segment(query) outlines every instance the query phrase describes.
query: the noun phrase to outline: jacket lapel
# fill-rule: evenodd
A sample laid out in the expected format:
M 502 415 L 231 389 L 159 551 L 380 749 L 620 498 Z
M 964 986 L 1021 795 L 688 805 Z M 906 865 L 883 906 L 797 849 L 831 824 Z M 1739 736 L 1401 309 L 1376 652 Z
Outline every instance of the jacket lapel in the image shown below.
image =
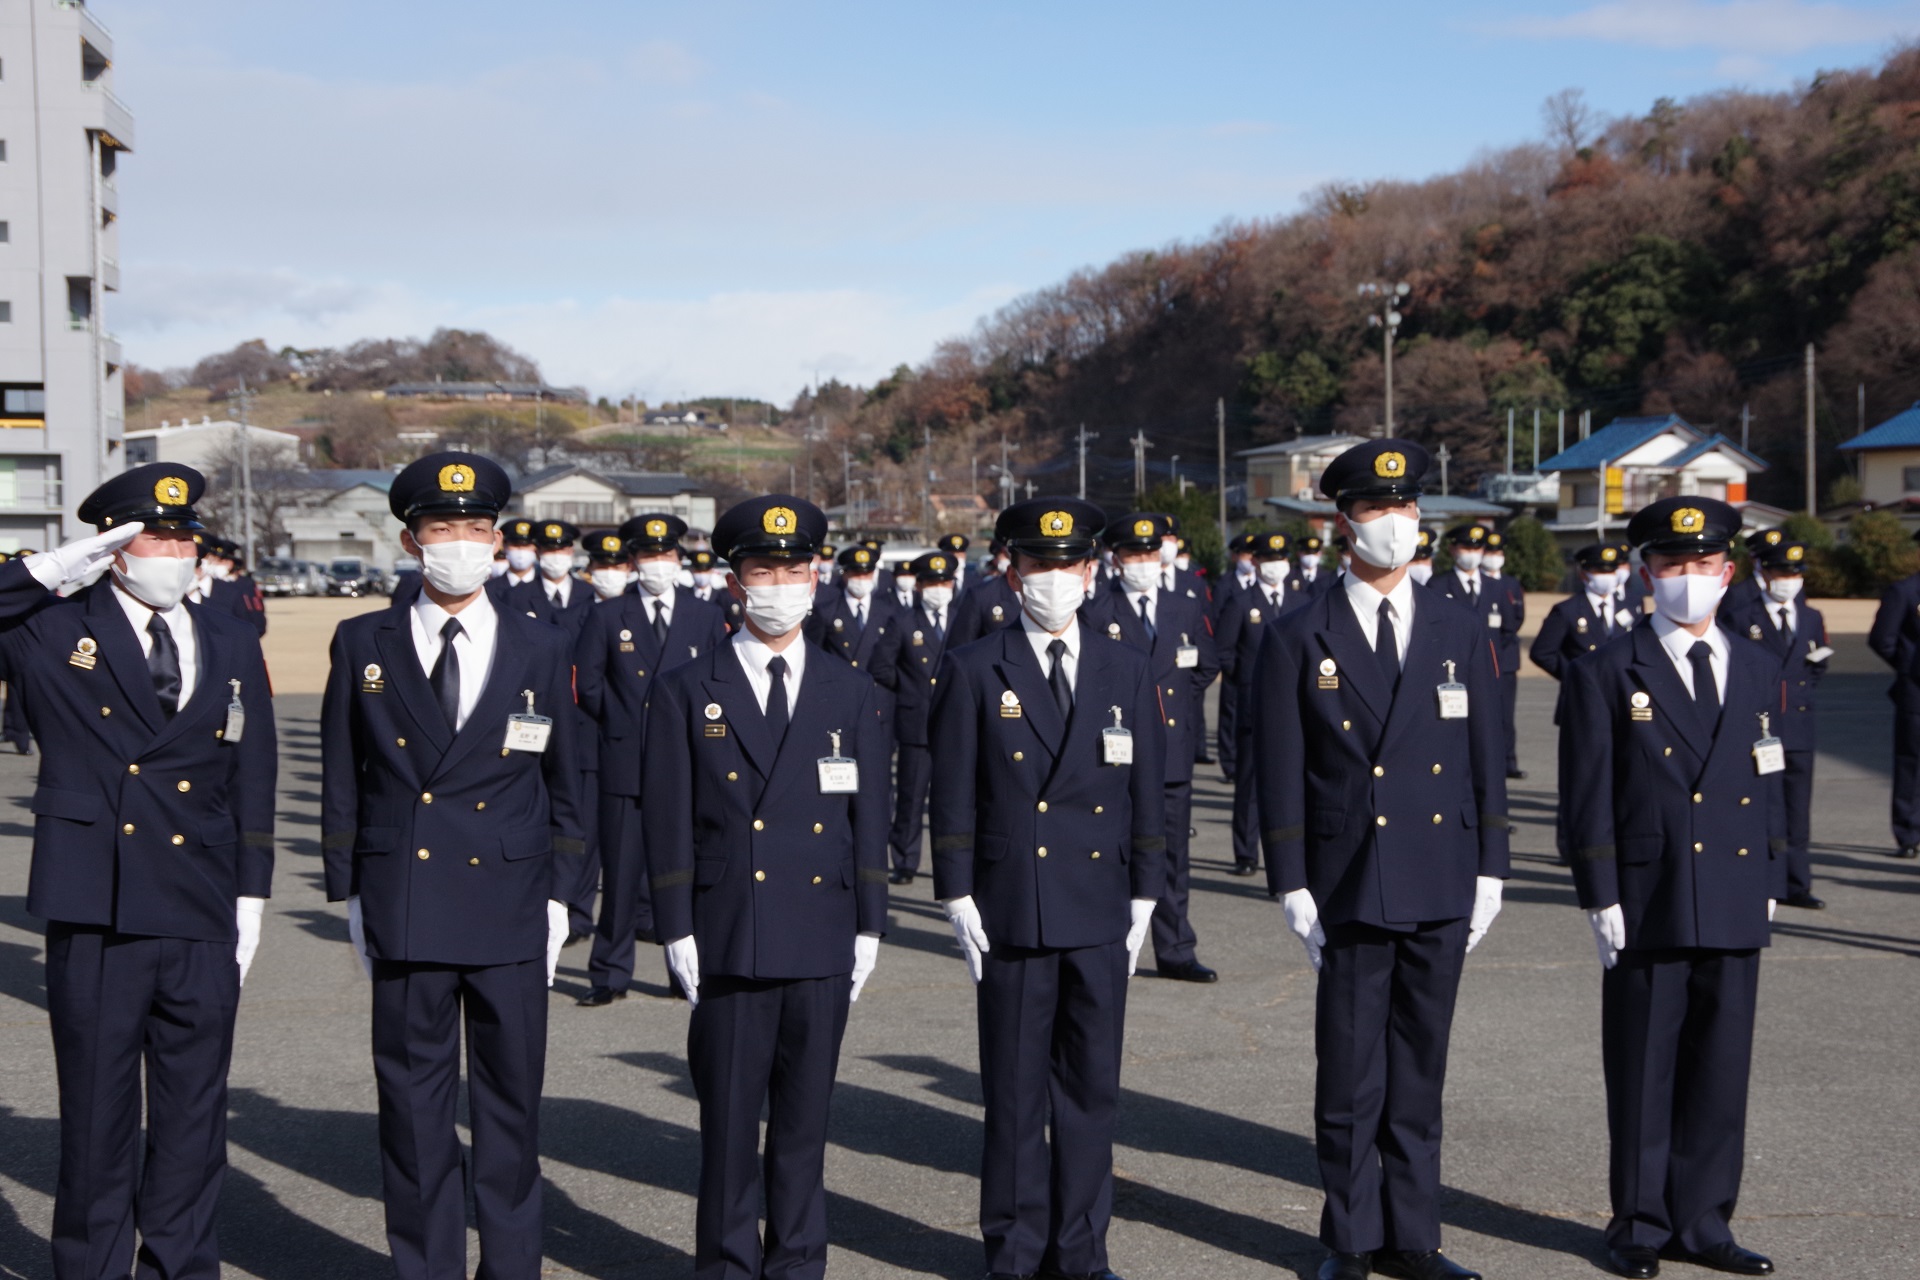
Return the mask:
M 1067 726 L 1063 750 L 1057 753 L 1056 770 L 1064 760 L 1096 761 L 1100 759 L 1098 741 L 1102 730 L 1115 725 L 1112 709 L 1117 704 L 1124 712 L 1130 708 L 1132 691 L 1113 688 L 1112 665 L 1109 656 L 1114 641 L 1093 634 L 1090 629 L 1081 625 L 1081 648 L 1074 686 L 1074 712 Z M 1123 718 L 1119 725 L 1135 733 L 1145 732 L 1147 727 L 1128 723 Z M 1050 690 L 1046 701 L 1052 702 Z
M 658 666 L 679 665 L 678 652 L 683 645 L 688 649 L 688 660 L 700 657 L 696 641 L 700 638 L 694 635 L 690 615 L 693 611 L 686 606 L 695 598 L 689 588 L 676 588 L 675 604 L 669 623 L 665 645 L 655 659 Z
M 528 646 L 520 642 L 515 630 L 526 624 L 507 611 L 496 611 L 496 635 L 491 667 L 479 699 L 433 773 L 439 777 L 482 744 L 499 751 L 508 715 L 526 712 L 524 692 L 528 670 Z M 535 713 L 553 719 L 559 732 L 569 710 L 536 705 Z M 484 600 L 473 607 L 486 607 Z
M 1318 633 L 1324 646 L 1335 662 L 1339 678 L 1352 684 L 1363 702 L 1379 722 L 1384 723 L 1391 710 L 1392 694 L 1380 669 L 1373 647 L 1369 645 L 1344 591 L 1330 589 L 1321 600 L 1323 615 Z
M 1002 657 L 995 665 L 1001 677 L 1019 699 L 1025 717 L 1047 750 L 1056 758 L 1060 755 L 1067 728 L 1055 703 L 1043 669 L 1033 650 L 1024 627 L 1009 627 L 1001 632 Z M 1081 627 L 1082 659 L 1086 658 L 1087 649 L 1097 639 L 1089 629 Z
M 1669 722 L 1674 736 L 1692 759 L 1695 771 L 1706 758 L 1713 734 L 1713 727 L 1702 724 L 1689 693 L 1652 628 L 1637 628 L 1633 634 L 1634 656 L 1630 672 L 1650 698 L 1654 715 Z
M 165 722 L 153 685 L 146 657 L 123 608 L 113 596 L 110 581 L 103 579 L 87 594 L 88 634 L 93 638 L 110 673 L 150 733 L 157 733 Z
M 388 687 L 393 689 L 414 724 L 436 751 L 444 754 L 453 737 L 430 686 L 412 639 L 411 604 L 395 601 L 376 633 L 376 648 L 380 654 Z M 356 680 L 360 673 L 348 673 Z M 503 607 L 498 612 L 509 612 Z
M 174 717 L 165 723 L 154 739 L 153 746 L 157 747 L 179 736 L 188 726 L 211 722 L 217 715 L 222 716 L 230 698 L 219 696 L 224 692 L 230 694 L 231 690 L 215 683 L 216 673 L 226 669 L 224 648 L 209 628 L 201 625 L 196 613 L 205 606 L 189 605 L 185 612 L 194 630 L 197 660 L 196 681 L 193 690 L 183 690 L 184 704 Z
M 705 682 L 710 698 L 722 708 L 724 719 L 738 739 L 743 751 L 764 780 L 771 777 L 776 756 L 776 747 L 762 711 L 734 645 L 728 645 L 715 655 L 711 677 Z
M 1408 648 L 1383 736 L 1390 737 L 1424 708 L 1437 708 L 1437 693 L 1432 692 L 1445 678 L 1443 662 L 1450 657 L 1457 663 L 1455 679 L 1464 684 L 1470 654 L 1443 654 L 1440 636 L 1440 612 L 1436 604 L 1423 604 L 1415 592 Z M 1486 714 L 1497 714 L 1498 708 L 1488 708 Z
M 854 726 L 843 713 L 836 718 L 836 705 L 843 709 L 853 704 L 852 697 L 843 698 L 840 679 L 843 673 L 852 676 L 852 668 L 838 662 L 827 662 L 822 658 L 823 651 L 816 649 L 811 653 L 789 721 L 788 733 L 776 749 L 775 764 L 769 778 L 812 779 L 815 775 L 805 762 L 831 755 L 832 742 L 826 731 L 841 731 L 843 752 L 850 749 Z

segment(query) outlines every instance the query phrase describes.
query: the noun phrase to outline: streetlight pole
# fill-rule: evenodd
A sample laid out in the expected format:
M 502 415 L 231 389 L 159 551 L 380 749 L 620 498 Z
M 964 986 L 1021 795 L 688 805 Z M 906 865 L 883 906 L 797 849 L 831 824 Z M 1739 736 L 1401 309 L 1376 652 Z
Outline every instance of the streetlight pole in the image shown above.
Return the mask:
M 1391 284 L 1372 281 L 1358 285 L 1358 296 L 1364 298 L 1382 298 L 1380 313 L 1368 315 L 1368 326 L 1384 329 L 1384 358 L 1385 392 L 1384 399 L 1385 435 L 1393 436 L 1395 429 L 1393 370 L 1393 356 L 1396 331 L 1404 318 L 1399 308 L 1410 293 L 1410 284 L 1403 281 Z

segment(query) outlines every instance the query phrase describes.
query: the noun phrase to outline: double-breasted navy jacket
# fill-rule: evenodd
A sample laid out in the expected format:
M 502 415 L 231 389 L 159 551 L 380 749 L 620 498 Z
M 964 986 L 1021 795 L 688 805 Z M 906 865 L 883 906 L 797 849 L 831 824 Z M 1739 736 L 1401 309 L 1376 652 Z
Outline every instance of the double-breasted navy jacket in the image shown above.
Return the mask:
M 1200 731 L 1205 692 L 1218 674 L 1220 665 L 1204 602 L 1194 597 L 1162 591 L 1157 594 L 1155 630 L 1151 638 L 1131 602 L 1136 598 L 1122 593 L 1097 592 L 1081 610 L 1081 617 L 1093 631 L 1111 641 L 1118 640 L 1147 656 L 1166 739 L 1164 758 L 1167 782 L 1190 782 L 1195 759 L 1194 736 Z M 1195 666 L 1178 667 L 1178 651 L 1189 644 L 1195 651 Z
M 642 757 L 648 702 L 656 679 L 664 672 L 723 647 L 727 635 L 724 615 L 718 607 L 698 600 L 690 588 L 677 587 L 664 645 L 657 641 L 644 594 L 629 593 L 597 605 L 588 616 L 573 650 L 579 706 L 598 725 L 599 787 L 609 794 L 637 797 L 642 794 Z
M 1810 656 L 1828 645 L 1823 613 L 1800 600 L 1795 601 L 1794 632 L 1783 634 L 1777 623 L 1778 604 L 1769 598 L 1755 597 L 1730 610 L 1723 601 L 1719 616 L 1720 624 L 1731 633 L 1758 643 L 1779 662 L 1779 695 L 1769 725 L 1788 751 L 1811 751 L 1816 749 L 1814 692 L 1828 667 L 1828 659 L 1812 660 Z

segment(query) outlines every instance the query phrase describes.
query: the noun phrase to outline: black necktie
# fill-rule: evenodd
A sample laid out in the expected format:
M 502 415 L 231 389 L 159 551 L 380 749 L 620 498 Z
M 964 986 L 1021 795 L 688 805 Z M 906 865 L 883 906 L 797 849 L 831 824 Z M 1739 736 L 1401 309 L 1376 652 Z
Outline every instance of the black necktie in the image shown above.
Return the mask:
M 658 644 L 663 650 L 667 637 L 669 624 L 665 616 L 664 601 L 656 598 L 653 602 L 654 609 L 653 630 Z
M 155 692 L 165 716 L 170 719 L 177 713 L 182 687 L 182 676 L 177 645 L 165 620 L 157 612 L 150 619 L 147 629 L 152 640 L 151 650 L 148 656 L 149 669 Z
M 1271 610 L 1277 615 L 1280 597 L 1280 592 L 1276 589 L 1268 594 L 1268 598 Z
M 1139 616 L 1149 640 L 1153 640 L 1156 636 L 1155 628 L 1149 613 L 1147 594 L 1142 593 L 1138 599 Z
M 1613 623 L 1610 601 L 1602 603 L 1598 606 L 1599 619 L 1602 623 L 1603 633 L 1610 635 Z
M 931 617 L 932 625 L 936 640 L 944 643 L 944 627 L 943 623 L 944 611 L 937 608 L 932 611 Z
M 454 648 L 454 639 L 463 633 L 463 627 L 457 618 L 448 618 L 441 631 L 442 647 L 429 676 L 430 685 L 440 706 L 449 728 L 457 732 L 460 700 L 460 664 Z
M 1791 629 L 1788 618 L 1788 611 L 1786 605 L 1781 605 L 1778 611 L 1779 627 L 1780 633 L 1784 636 L 1791 635 Z
M 1390 688 L 1396 686 L 1400 673 L 1400 663 L 1396 636 L 1393 625 L 1390 601 L 1383 600 L 1379 608 L 1375 649 L 1377 660 Z
M 863 601 L 856 601 L 853 607 L 854 618 L 857 632 L 863 633 L 865 625 L 865 606 Z
M 1469 581 L 1466 587 L 1468 604 L 1472 608 L 1477 608 L 1478 591 L 1475 582 Z
M 782 741 L 787 730 L 790 718 L 788 696 L 785 680 L 788 664 L 784 657 L 776 655 L 767 664 L 770 686 L 766 706 L 766 719 L 776 745 Z
M 1063 665 L 1068 647 L 1063 639 L 1054 639 L 1049 643 L 1048 650 L 1053 662 L 1048 677 L 1049 686 L 1063 721 L 1070 718 L 1073 702 L 1073 692 Z
M 1717 725 L 1721 707 L 1720 700 L 1711 665 L 1711 647 L 1703 640 L 1698 640 L 1690 647 L 1688 654 L 1692 669 L 1694 702 L 1697 710 L 1709 726 Z

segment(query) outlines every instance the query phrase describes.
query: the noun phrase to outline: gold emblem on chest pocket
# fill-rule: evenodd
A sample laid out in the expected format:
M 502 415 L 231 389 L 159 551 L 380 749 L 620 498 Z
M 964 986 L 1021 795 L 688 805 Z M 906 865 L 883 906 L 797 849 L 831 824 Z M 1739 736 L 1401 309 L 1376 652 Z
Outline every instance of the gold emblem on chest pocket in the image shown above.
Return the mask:
M 97 643 L 91 636 L 82 636 L 76 643 L 75 649 L 69 656 L 68 661 L 70 665 L 85 670 L 93 670 L 97 664 Z

